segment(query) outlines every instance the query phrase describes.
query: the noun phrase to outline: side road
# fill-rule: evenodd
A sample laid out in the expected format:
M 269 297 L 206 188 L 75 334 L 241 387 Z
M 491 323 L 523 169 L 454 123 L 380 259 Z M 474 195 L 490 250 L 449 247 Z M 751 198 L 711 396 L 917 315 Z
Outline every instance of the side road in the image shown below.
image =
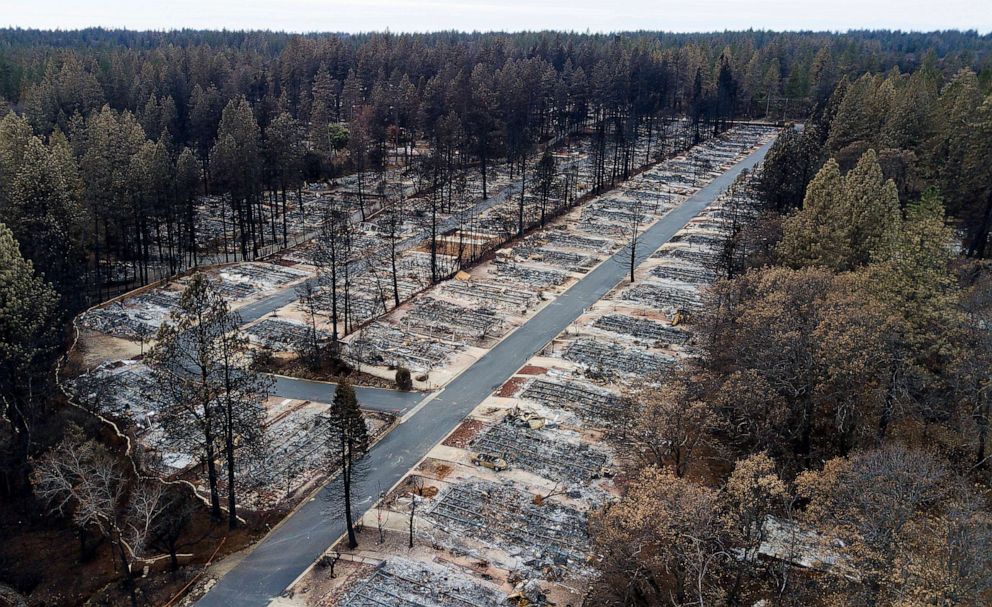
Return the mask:
M 421 392 L 404 392 L 390 389 L 356 386 L 355 390 L 362 407 L 393 414 L 402 415 L 414 407 L 428 395 Z M 279 375 L 270 375 L 274 381 L 272 395 L 278 397 L 327 403 L 332 402 L 336 389 L 336 383 L 309 380 Z

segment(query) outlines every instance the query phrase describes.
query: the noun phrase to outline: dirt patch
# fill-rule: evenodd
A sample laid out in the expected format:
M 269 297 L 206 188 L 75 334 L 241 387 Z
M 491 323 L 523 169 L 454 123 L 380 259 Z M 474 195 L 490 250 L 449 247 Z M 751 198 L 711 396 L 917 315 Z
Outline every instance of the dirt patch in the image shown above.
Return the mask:
M 520 375 L 542 375 L 547 373 L 548 369 L 543 367 L 531 365 L 526 365 L 517 373 Z
M 420 474 L 440 480 L 443 480 L 453 472 L 453 467 L 444 461 L 432 458 L 426 458 L 416 470 Z
M 416 475 L 412 475 L 407 477 L 391 492 L 384 498 L 384 503 L 389 504 L 394 502 L 399 498 L 415 494 L 422 497 L 429 498 L 436 496 L 439 491 L 439 487 L 430 483 L 436 482 L 432 479 Z
M 80 334 L 80 338 L 73 353 L 73 358 L 78 362 L 81 369 L 91 368 L 108 360 L 118 360 L 135 358 L 148 351 L 151 345 L 147 341 L 143 343 L 122 338 L 102 334 L 83 329 Z
M 512 377 L 502 385 L 495 395 L 498 397 L 502 397 L 506 398 L 515 396 L 520 390 L 527 379 L 523 377 Z
M 485 421 L 470 419 L 460 424 L 445 440 L 442 444 L 445 446 L 466 449 L 470 443 L 485 425 Z

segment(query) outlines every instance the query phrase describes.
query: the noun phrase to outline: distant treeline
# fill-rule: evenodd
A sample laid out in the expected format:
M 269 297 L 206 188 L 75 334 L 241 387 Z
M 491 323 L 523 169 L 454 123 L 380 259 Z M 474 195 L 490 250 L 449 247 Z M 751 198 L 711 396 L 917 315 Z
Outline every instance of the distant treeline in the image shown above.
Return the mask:
M 539 149 L 580 131 L 594 136 L 598 158 L 627 156 L 639 134 L 651 135 L 663 119 L 689 117 L 698 138 L 702 129 L 719 130 L 734 118 L 803 118 L 824 107 L 838 83 L 866 74 L 913 73 L 926 66 L 930 85 L 939 87 L 962 69 L 972 70 L 977 91 L 986 92 L 992 79 L 991 38 L 971 32 L 909 33 L 892 32 L 812 33 L 735 32 L 704 34 L 635 33 L 608 35 L 554 33 L 299 35 L 265 32 L 136 32 L 93 29 L 72 32 L 0 29 L 0 114 L 12 110 L 0 126 L 0 219 L 11 228 L 23 252 L 75 308 L 113 273 L 112 263 L 133 264 L 132 280 L 147 283 L 151 264 L 169 267 L 196 261 L 195 203 L 201 193 L 225 194 L 243 258 L 266 246 L 265 221 L 278 222 L 279 207 L 265 206 L 266 194 L 279 193 L 285 222 L 285 196 L 305 182 L 353 171 L 381 173 L 389 159 L 388 147 L 420 145 L 419 168 L 428 183 L 442 188 L 471 169 L 483 175 L 494 162 L 522 168 Z

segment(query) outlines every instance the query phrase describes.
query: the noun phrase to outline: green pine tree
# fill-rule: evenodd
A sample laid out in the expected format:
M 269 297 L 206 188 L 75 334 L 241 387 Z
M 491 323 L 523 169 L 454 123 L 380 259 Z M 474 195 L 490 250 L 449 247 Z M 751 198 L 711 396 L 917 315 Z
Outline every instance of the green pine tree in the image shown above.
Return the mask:
M 808 186 L 802 209 L 785 220 L 783 227 L 783 238 L 777 251 L 784 263 L 793 267 L 818 266 L 840 269 L 849 255 L 847 231 L 849 227 L 844 219 L 843 208 L 844 204 L 843 179 L 836 161 L 831 158 L 819 171 Z
M 57 295 L 50 285 L 36 275 L 32 263 L 21 256 L 18 244 L 9 228 L 0 222 L 0 495 L 11 495 L 26 486 L 27 459 L 33 442 L 41 442 L 33 426 L 45 417 L 47 390 L 50 385 L 52 366 L 58 356 L 58 329 L 60 322 Z
M 876 152 L 870 149 L 860 159 L 855 167 L 844 177 L 843 198 L 843 220 L 847 224 L 848 256 L 841 269 L 851 269 L 867 264 L 871 259 L 872 253 L 894 238 L 899 230 L 900 214 L 898 195 L 894 181 L 884 179 Z
M 343 381 L 337 387 L 328 415 L 329 433 L 328 438 L 329 454 L 340 468 L 343 487 L 343 495 L 349 547 L 354 549 L 358 545 L 352 517 L 351 496 L 354 478 L 356 460 L 368 450 L 370 440 L 364 418 L 359 406 L 354 389 L 348 381 Z
M 884 178 L 875 150 L 868 150 L 846 176 L 842 176 L 836 160 L 830 159 L 810 183 L 801 210 L 785 220 L 783 227 L 783 238 L 778 250 L 783 262 L 794 267 L 820 266 L 839 271 L 852 270 L 868 264 L 875 252 L 897 237 L 900 221 L 898 194 L 894 182 Z

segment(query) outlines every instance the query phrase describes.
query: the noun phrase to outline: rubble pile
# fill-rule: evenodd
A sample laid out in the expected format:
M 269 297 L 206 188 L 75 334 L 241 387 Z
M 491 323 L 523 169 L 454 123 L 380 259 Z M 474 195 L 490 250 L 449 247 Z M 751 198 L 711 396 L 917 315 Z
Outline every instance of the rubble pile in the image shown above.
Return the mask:
M 702 307 L 702 300 L 697 291 L 654 283 L 643 282 L 634 285 L 624 290 L 621 296 L 622 300 L 643 304 L 656 309 L 696 311 Z
M 495 266 L 497 275 L 524 284 L 537 288 L 546 288 L 562 284 L 569 278 L 563 272 L 540 269 L 521 264 L 510 262 L 497 262 Z
M 593 327 L 613 333 L 627 335 L 641 339 L 672 344 L 685 344 L 689 339 L 689 334 L 682 330 L 660 322 L 630 316 L 622 314 L 610 314 L 599 317 L 594 323 Z
M 79 319 L 82 326 L 100 333 L 128 339 L 149 339 L 168 318 L 171 312 L 178 306 L 179 292 L 165 289 L 156 289 L 121 301 L 113 302 L 87 311 Z
M 694 285 L 702 285 L 711 283 L 716 280 L 716 273 L 705 267 L 696 265 L 672 264 L 654 266 L 649 272 L 650 276 L 664 280 L 688 283 Z
M 533 494 L 522 491 L 512 484 L 474 480 L 446 487 L 430 504 L 424 516 L 457 542 L 459 537 L 466 537 L 494 545 L 516 555 L 522 566 L 536 568 L 545 576 L 545 564 L 556 568 L 581 567 L 588 557 L 589 539 L 586 516 L 573 508 L 555 503 L 534 504 Z
M 427 330 L 430 335 L 438 334 L 482 338 L 498 335 L 504 323 L 499 315 L 492 310 L 484 307 L 471 309 L 430 297 L 426 297 L 415 301 L 412 309 L 405 318 L 411 326 Z
M 155 391 L 150 369 L 145 365 L 133 360 L 106 362 L 91 371 L 66 382 L 66 386 L 78 402 L 98 414 L 128 421 L 128 425 L 135 424 L 145 427 L 150 425 L 150 415 L 155 411 L 149 397 Z
M 502 309 L 523 312 L 533 306 L 537 299 L 536 295 L 531 291 L 520 289 L 494 282 L 452 280 L 443 284 L 440 289 L 441 293 L 468 298 L 480 304 L 492 305 Z
M 496 589 L 477 581 L 450 568 L 432 563 L 424 563 L 393 556 L 386 560 L 369 575 L 356 583 L 338 603 L 342 607 L 490 607 L 509 604 L 506 595 Z
M 579 364 L 585 368 L 589 374 L 610 376 L 615 375 L 639 375 L 644 376 L 656 374 L 672 365 L 675 361 L 671 357 L 634 347 L 625 347 L 619 344 L 590 339 L 579 339 L 569 344 L 563 355 L 565 359 Z
M 542 379 L 535 379 L 522 391 L 521 398 L 553 407 L 572 410 L 584 419 L 596 425 L 604 425 L 616 417 L 616 413 L 621 405 L 621 400 L 616 394 L 593 385 L 575 380 L 570 380 L 559 382 Z
M 556 267 L 568 272 L 581 273 L 586 273 L 597 263 L 597 258 L 583 254 L 540 247 L 515 247 L 512 252 L 523 259 Z
M 275 351 L 295 351 L 307 346 L 313 336 L 313 328 L 304 323 L 297 321 L 273 318 L 267 318 L 244 329 L 251 342 Z M 316 333 L 316 341 L 321 342 L 330 338 L 330 334 L 318 329 Z
M 347 351 L 350 358 L 361 363 L 393 368 L 402 366 L 416 372 L 427 372 L 444 364 L 452 354 L 464 348 L 464 344 L 443 341 L 414 333 L 384 322 L 377 321 L 362 330 L 348 345 Z
M 585 250 L 603 253 L 607 252 L 613 248 L 613 243 L 608 239 L 588 237 L 558 230 L 553 230 L 545 239 L 546 244 L 560 248 Z
M 569 483 L 586 483 L 603 475 L 608 462 L 607 454 L 589 445 L 571 440 L 562 432 L 543 427 L 536 430 L 525 422 L 509 415 L 501 422 L 490 427 L 473 441 L 472 448 L 479 453 L 503 458 L 513 467 L 529 471 L 551 480 Z

